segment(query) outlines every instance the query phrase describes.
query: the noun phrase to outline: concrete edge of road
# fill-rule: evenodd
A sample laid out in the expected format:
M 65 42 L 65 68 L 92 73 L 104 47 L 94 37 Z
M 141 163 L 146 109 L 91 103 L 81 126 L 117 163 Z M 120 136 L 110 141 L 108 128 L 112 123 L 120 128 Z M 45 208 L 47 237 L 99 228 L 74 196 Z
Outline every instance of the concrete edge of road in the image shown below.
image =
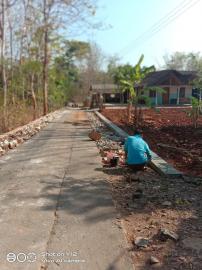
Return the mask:
M 174 168 L 174 167 L 169 164 L 155 153 L 152 150 L 152 160 L 150 164 L 151 168 L 158 172 L 160 174 L 167 177 L 174 177 L 176 178 L 181 177 L 184 175 L 179 171 Z M 113 123 L 108 119 L 100 113 L 97 111 L 94 112 L 99 119 L 105 123 L 105 125 L 115 132 L 115 134 L 125 140 L 129 135 L 128 133 L 127 133 L 123 130 Z

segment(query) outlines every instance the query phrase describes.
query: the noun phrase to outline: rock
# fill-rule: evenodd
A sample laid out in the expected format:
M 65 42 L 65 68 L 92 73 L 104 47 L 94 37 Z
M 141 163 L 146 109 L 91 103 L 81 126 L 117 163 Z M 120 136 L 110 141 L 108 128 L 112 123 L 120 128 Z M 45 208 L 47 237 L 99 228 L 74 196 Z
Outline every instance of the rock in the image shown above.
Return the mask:
M 101 134 L 98 132 L 94 130 L 90 132 L 88 136 L 89 136 L 89 138 L 95 141 L 97 141 L 101 139 Z
M 17 138 L 17 143 L 20 144 L 24 141 L 23 138 Z
M 131 174 L 129 177 L 130 181 L 135 182 L 139 182 L 140 181 L 139 177 L 135 174 Z
M 10 149 L 14 149 L 17 145 L 18 144 L 17 140 L 14 140 L 9 142 L 9 147 Z
M 8 150 L 9 148 L 9 141 L 7 140 L 6 139 L 3 143 L 3 147 L 1 147 L 5 150 Z
M 160 232 L 160 238 L 162 241 L 166 241 L 167 239 L 171 239 L 177 241 L 179 240 L 179 237 L 175 232 L 171 231 L 167 230 L 169 229 L 161 229 Z
M 159 196 L 157 195 L 150 195 L 152 196 L 147 196 L 148 201 L 153 202 L 151 203 L 155 203 L 158 202 L 159 198 Z
M 138 204 L 137 204 L 133 202 L 132 202 L 128 204 L 129 208 L 133 208 L 134 209 L 138 208 Z
M 194 250 L 198 252 L 199 254 L 202 250 L 202 238 L 198 237 L 187 237 L 189 238 L 185 238 L 182 242 L 183 242 L 183 246 L 186 248 Z
M 138 237 L 137 237 L 134 242 L 137 247 L 147 247 L 149 243 L 149 239 L 148 238 Z
M 150 264 L 156 264 L 160 262 L 156 257 L 152 256 L 150 258 Z
M 5 154 L 5 150 L 1 147 L 0 148 L 0 156 L 4 154 Z
M 139 199 L 143 197 L 143 191 L 141 189 L 137 189 L 133 195 L 132 196 L 132 200 Z
M 30 136 L 28 135 L 23 137 L 23 141 L 26 141 L 30 139 Z
M 41 127 L 40 126 L 36 126 L 38 127 L 35 127 L 35 129 L 37 132 L 40 131 Z
M 170 201 L 166 201 L 161 204 L 164 206 L 168 206 L 166 207 L 172 206 L 172 203 Z
M 103 163 L 105 164 L 109 164 L 108 158 L 107 157 L 103 157 L 102 160 Z
M 17 140 L 16 139 L 11 142 L 15 145 L 15 148 L 18 144 Z
M 121 149 L 119 149 L 118 152 L 119 155 L 124 155 L 125 152 Z
M 113 150 L 119 150 L 120 148 L 120 146 L 118 145 L 112 145 L 111 148 Z
M 107 155 L 107 153 L 103 150 L 101 148 L 100 153 L 101 157 L 106 157 Z
M 105 151 L 109 151 L 110 149 L 110 147 L 105 145 L 103 147 L 104 152 Z
M 113 141 L 118 142 L 120 141 L 120 138 L 114 135 L 115 136 L 110 136 L 109 139 Z

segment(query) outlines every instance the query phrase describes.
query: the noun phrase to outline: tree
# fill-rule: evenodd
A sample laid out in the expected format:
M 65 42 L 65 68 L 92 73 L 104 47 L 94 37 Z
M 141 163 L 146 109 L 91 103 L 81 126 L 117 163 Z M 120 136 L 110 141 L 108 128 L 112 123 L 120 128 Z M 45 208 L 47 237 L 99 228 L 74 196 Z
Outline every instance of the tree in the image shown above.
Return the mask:
M 138 115 L 137 108 L 138 102 L 140 95 L 139 86 L 142 81 L 148 73 L 155 70 L 154 66 L 152 66 L 148 68 L 145 67 L 141 68 L 141 65 L 143 61 L 144 57 L 142 54 L 139 60 L 135 66 L 133 67 L 130 65 L 126 65 L 118 68 L 114 75 L 115 82 L 119 84 L 123 92 L 127 92 L 129 93 L 128 100 L 127 115 L 128 113 L 128 122 L 130 122 L 131 118 L 132 103 L 133 104 L 135 105 L 135 112 L 136 124 L 138 124 Z
M 36 79 L 37 75 L 41 73 L 41 64 L 39 61 L 33 60 L 27 60 L 27 62 L 23 63 L 22 70 L 24 74 L 27 78 L 26 78 L 29 83 L 29 90 L 31 95 L 33 107 L 33 120 L 35 120 L 37 116 L 37 102 L 34 85 L 34 80 Z
M 0 27 L 1 45 L 1 71 L 2 77 L 3 95 L 3 126 L 6 131 L 7 128 L 7 80 L 6 76 L 5 59 L 5 16 L 6 4 L 5 0 L 1 0 L 1 12 Z
M 132 104 L 134 104 L 135 108 L 135 123 L 136 127 L 138 126 L 140 121 L 141 121 L 142 115 L 142 111 L 141 107 L 142 106 L 138 107 L 140 100 L 143 100 L 147 106 L 149 106 L 151 102 L 149 96 L 147 95 L 142 94 L 151 90 L 154 91 L 163 93 L 164 91 L 162 88 L 158 87 L 146 87 L 142 86 L 142 82 L 145 77 L 151 72 L 155 71 L 155 67 L 154 66 L 146 67 L 141 67 L 141 65 L 144 59 L 144 55 L 141 55 L 140 59 L 134 67 L 127 66 L 125 70 L 126 74 L 122 73 L 120 77 L 124 77 L 125 78 L 120 80 L 122 90 L 124 91 L 128 91 L 129 93 L 128 108 L 128 122 L 130 122 L 131 118 L 131 114 Z
M 118 56 L 114 55 L 115 56 L 109 57 L 108 62 L 107 69 L 107 73 L 108 75 L 111 80 L 114 80 L 114 76 L 116 72 L 119 65 L 119 62 L 120 60 Z
M 80 41 L 78 40 L 68 40 L 64 41 L 65 48 L 65 52 L 66 60 L 69 65 L 77 65 L 81 66 L 83 61 L 85 60 L 87 55 L 90 53 L 91 47 L 89 42 Z
M 86 32 L 94 27 L 92 19 L 95 13 L 95 0 L 74 0 L 70 1 L 64 0 L 0 0 L 0 43 L 1 53 L 0 104 L 2 113 L 0 113 L 0 128 L 4 130 L 11 125 L 11 121 L 18 121 L 18 119 L 29 119 L 30 106 L 32 106 L 34 111 L 33 118 L 41 113 L 41 108 L 43 105 L 43 113 L 46 114 L 50 110 L 63 105 L 73 93 L 74 88 L 80 90 L 80 86 L 85 81 L 79 80 L 79 75 L 87 70 L 87 63 L 90 56 L 91 50 L 90 46 L 88 42 L 74 41 L 68 41 L 65 46 L 61 35 L 66 35 L 71 31 L 78 31 L 85 28 Z M 69 46 L 69 55 L 64 56 L 64 46 L 67 52 Z M 69 66 L 65 66 L 65 70 L 61 69 L 61 65 L 68 63 Z M 22 107 L 22 114 L 28 112 L 27 116 L 19 116 Z M 12 115 L 12 111 L 18 112 Z
M 85 58 L 82 65 L 80 65 L 79 70 L 79 84 L 81 88 L 82 94 L 81 93 L 82 99 L 85 98 L 89 90 L 91 84 L 96 83 L 105 83 L 107 80 L 107 75 L 105 71 L 103 69 L 103 65 L 106 58 L 100 47 L 95 43 L 93 42 L 94 43 L 89 43 L 90 48 L 88 53 L 85 56 Z
M 123 91 L 129 91 L 129 98 L 128 103 L 129 101 L 128 112 L 128 121 L 130 121 L 131 115 L 132 102 L 135 106 L 135 121 L 137 127 L 139 121 L 139 117 L 141 117 L 141 109 L 138 114 L 138 110 L 137 108 L 139 99 L 141 95 L 141 91 L 139 91 L 139 87 L 142 81 L 146 76 L 149 72 L 151 72 L 155 70 L 155 67 L 153 66 L 147 68 L 145 67 L 141 68 L 141 65 L 144 59 L 144 55 L 141 55 L 140 59 L 139 60 L 136 65 L 132 68 L 128 74 L 128 75 L 125 80 L 121 80 L 121 83 L 123 87 Z M 128 77 L 129 75 L 129 78 L 127 78 Z M 146 96 L 145 99 L 146 101 Z
M 194 71 L 198 71 L 200 66 L 202 63 L 202 58 L 200 55 L 200 53 L 192 53 L 194 52 L 188 53 L 180 52 L 176 52 L 170 55 L 165 55 L 164 58 L 165 64 L 165 68 L 170 69 L 181 70 Z
M 48 110 L 48 76 L 49 54 L 49 45 L 51 38 L 51 33 L 57 29 L 64 27 L 70 23 L 71 25 L 77 23 L 81 21 L 84 23 L 83 24 L 89 23 L 88 16 L 95 14 L 95 8 L 92 1 L 90 0 L 85 1 L 79 0 L 68 1 L 62 0 L 54 0 L 50 1 L 46 0 L 42 0 L 42 5 L 38 5 L 42 8 L 43 25 L 44 37 L 44 44 L 43 67 L 43 85 L 44 107 L 44 114 L 47 114 Z

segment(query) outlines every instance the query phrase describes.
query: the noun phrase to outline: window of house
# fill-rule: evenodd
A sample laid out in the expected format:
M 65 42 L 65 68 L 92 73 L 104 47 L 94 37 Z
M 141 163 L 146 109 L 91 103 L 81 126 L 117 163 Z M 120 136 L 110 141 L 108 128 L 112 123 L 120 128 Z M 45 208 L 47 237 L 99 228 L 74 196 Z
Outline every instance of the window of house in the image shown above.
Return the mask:
M 154 90 L 150 90 L 149 95 L 150 98 L 155 98 L 156 96 L 156 91 Z
M 185 98 L 185 87 L 181 87 L 180 89 L 179 96 L 181 98 Z

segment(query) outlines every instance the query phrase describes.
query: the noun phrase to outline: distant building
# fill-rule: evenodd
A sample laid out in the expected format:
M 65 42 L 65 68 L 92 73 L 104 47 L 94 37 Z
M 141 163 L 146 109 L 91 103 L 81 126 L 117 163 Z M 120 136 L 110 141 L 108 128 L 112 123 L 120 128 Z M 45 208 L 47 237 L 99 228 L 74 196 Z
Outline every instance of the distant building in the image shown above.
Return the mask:
M 101 96 L 102 96 L 104 104 L 105 103 L 123 103 L 127 102 L 127 93 L 122 93 L 122 92 L 118 86 L 119 85 L 113 84 L 92 84 L 90 87 L 90 91 L 89 91 L 91 98 L 92 102 L 91 107 L 95 107 L 99 106 L 100 95 Z
M 192 81 L 197 77 L 196 72 L 190 71 L 163 70 L 149 73 L 145 78 L 141 84 L 142 87 L 160 87 L 164 89 L 166 93 L 158 93 L 152 90 L 148 93 L 144 94 L 149 96 L 151 99 L 153 104 L 163 105 L 182 104 L 190 104 L 190 98 L 194 93 L 195 89 L 193 89 Z
M 143 80 L 140 85 L 133 86 L 144 95 L 149 96 L 153 105 L 171 105 L 190 104 L 190 99 L 192 96 L 199 97 L 199 90 L 193 87 L 193 81 L 197 76 L 196 72 L 192 71 L 161 70 L 149 73 Z M 92 84 L 90 87 L 91 107 L 99 107 L 100 97 L 102 97 L 103 103 L 127 103 L 128 97 L 128 92 L 122 93 L 119 86 L 114 84 Z M 159 87 L 164 89 L 166 93 L 159 93 L 154 90 L 147 91 L 143 91 L 143 87 Z M 141 101 L 141 96 L 138 103 L 144 104 L 144 100 Z

